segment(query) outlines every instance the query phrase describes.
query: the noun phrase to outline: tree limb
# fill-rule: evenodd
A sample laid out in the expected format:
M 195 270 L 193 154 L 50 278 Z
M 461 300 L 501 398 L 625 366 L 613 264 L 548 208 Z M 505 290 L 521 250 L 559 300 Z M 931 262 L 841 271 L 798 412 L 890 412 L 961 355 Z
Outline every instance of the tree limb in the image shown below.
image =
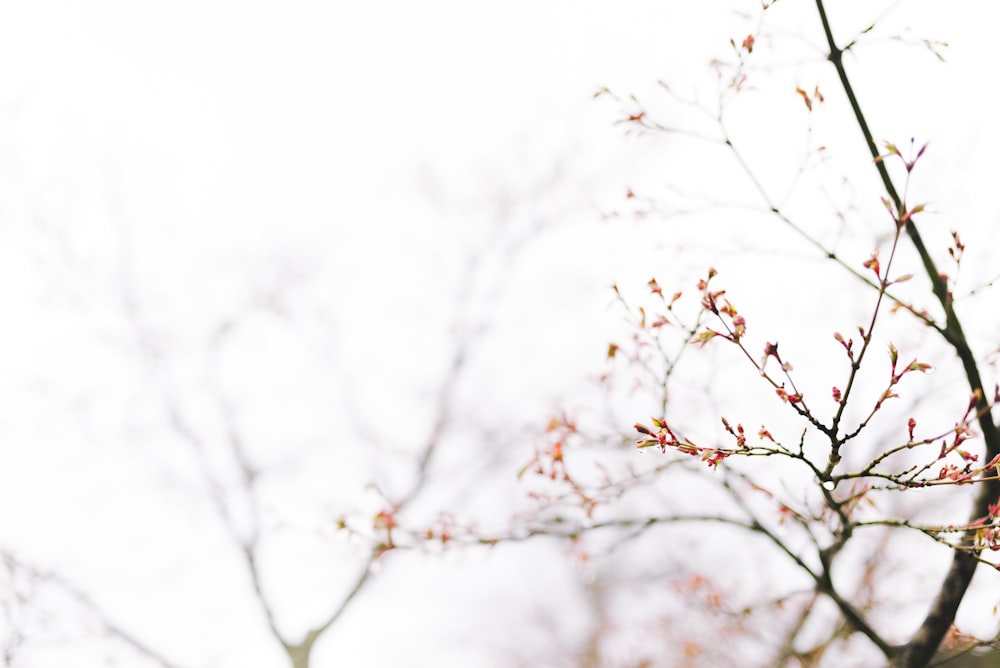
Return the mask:
M 976 555 L 956 550 L 951 565 L 923 623 L 910 641 L 896 650 L 892 665 L 902 668 L 925 666 L 931 659 L 954 620 L 959 605 L 963 599 L 978 565 Z M 912 217 L 908 217 L 904 225 L 906 232 L 918 254 L 930 281 L 934 293 L 945 312 L 946 321 L 944 331 L 938 330 L 953 347 L 961 360 L 980 415 L 979 424 L 986 446 L 988 460 L 1000 453 L 1000 431 L 993 422 L 976 361 L 953 305 L 953 300 L 945 283 L 922 239 Z M 828 59 L 834 66 L 886 192 L 900 215 L 904 213 L 905 203 L 897 192 L 883 160 L 879 159 L 879 152 L 843 64 L 843 49 L 837 47 L 825 9 L 823 0 L 815 0 L 829 49 Z M 1000 483 L 991 479 L 982 484 L 971 515 L 974 519 L 988 514 L 988 505 L 1000 495 Z

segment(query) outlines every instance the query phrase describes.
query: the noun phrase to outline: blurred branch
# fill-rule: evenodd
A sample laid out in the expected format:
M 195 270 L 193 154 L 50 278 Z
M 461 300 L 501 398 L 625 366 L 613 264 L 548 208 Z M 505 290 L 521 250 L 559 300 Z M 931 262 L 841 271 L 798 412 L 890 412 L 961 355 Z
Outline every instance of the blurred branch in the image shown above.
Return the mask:
M 97 624 L 102 633 L 121 642 L 143 657 L 163 668 L 180 668 L 179 664 L 174 663 L 162 653 L 117 623 L 83 590 L 62 576 L 50 571 L 41 570 L 28 565 L 18 559 L 10 552 L 0 550 L 0 556 L 8 569 L 15 573 L 19 572 L 33 580 L 42 582 L 65 594 L 87 612 L 89 621 Z

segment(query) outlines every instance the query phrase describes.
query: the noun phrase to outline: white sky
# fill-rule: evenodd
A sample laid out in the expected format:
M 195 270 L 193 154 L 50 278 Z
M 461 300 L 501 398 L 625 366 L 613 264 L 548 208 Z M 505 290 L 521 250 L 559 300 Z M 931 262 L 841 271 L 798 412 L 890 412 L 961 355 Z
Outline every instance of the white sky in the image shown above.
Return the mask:
M 617 103 L 590 98 L 601 85 L 669 110 L 655 83 L 665 79 L 682 95 L 712 91 L 706 63 L 754 25 L 729 8 L 755 13 L 759 3 L 628 2 L 146 2 L 6 2 L 0 9 L 0 306 L 8 320 L 0 335 L 0 545 L 82 584 L 119 621 L 193 666 L 283 665 L 258 624 L 245 602 L 246 582 L 203 497 L 190 455 L 162 425 L 162 393 L 177 393 L 209 434 L 217 427 L 208 379 L 220 378 L 261 464 L 278 471 L 272 518 L 304 530 L 278 555 L 309 576 L 272 571 L 290 629 L 322 616 L 326 599 L 309 596 L 319 581 L 337 587 L 329 563 L 355 569 L 357 549 L 309 532 L 344 511 L 372 512 L 378 502 L 363 486 L 374 476 L 390 488 L 406 483 L 405 462 L 428 429 L 429 411 L 455 336 L 490 323 L 456 401 L 462 427 L 517 428 L 547 415 L 564 398 L 587 394 L 582 380 L 602 370 L 602 347 L 620 328 L 606 288 L 614 281 L 638 295 L 651 274 L 687 280 L 704 268 L 706 246 L 683 228 L 601 221 L 598 212 L 626 206 L 625 189 L 649 196 L 697 175 L 727 174 L 711 155 L 680 139 L 622 137 Z M 993 127 L 996 5 L 904 1 L 887 19 L 886 35 L 912 25 L 911 37 L 947 40 L 949 65 L 942 67 L 921 47 L 880 41 L 850 63 L 878 137 L 932 142 L 914 188 L 942 212 L 935 243 L 961 223 L 971 276 L 993 277 L 998 136 Z M 487 609 L 504 623 L 524 615 L 515 603 L 541 581 L 550 600 L 572 595 L 570 579 L 548 550 L 531 546 L 519 556 L 448 555 L 444 562 L 391 564 L 317 653 L 315 665 L 462 665 L 496 656 L 495 638 L 456 645 L 452 627 Z M 810 4 L 784 0 L 772 11 L 786 31 L 809 34 L 806 45 L 787 38 L 773 74 L 732 120 L 768 183 L 778 183 L 805 121 L 789 81 L 808 89 L 819 83 L 829 99 L 816 130 L 846 143 L 834 166 L 850 164 L 862 148 L 829 70 L 802 61 L 821 40 Z M 742 220 L 719 218 L 720 268 L 767 284 L 812 261 L 797 242 L 776 237 L 773 247 Z M 858 30 L 878 14 L 867 1 L 829 8 L 842 35 Z M 736 288 L 762 316 L 788 314 L 781 299 L 744 283 Z M 746 237 L 759 248 L 798 252 L 789 264 L 764 264 L 739 248 Z M 151 368 L 122 305 L 132 302 L 158 364 Z M 872 173 L 851 181 L 861 200 L 877 192 Z M 218 355 L 209 345 L 229 325 L 231 346 Z M 988 337 L 998 319 L 987 312 L 972 330 Z M 480 457 L 466 453 L 451 463 L 458 477 Z M 63 665 L 72 648 L 25 665 Z M 783 331 L 811 332 L 815 322 L 792 319 Z M 726 183 L 725 196 L 745 197 L 746 187 Z M 791 207 L 808 215 L 816 201 L 804 199 Z M 411 660 L 414 646 L 425 647 L 428 662 Z M 528 439 L 506 443 L 531 456 Z M 434 585 L 462 590 L 453 599 Z

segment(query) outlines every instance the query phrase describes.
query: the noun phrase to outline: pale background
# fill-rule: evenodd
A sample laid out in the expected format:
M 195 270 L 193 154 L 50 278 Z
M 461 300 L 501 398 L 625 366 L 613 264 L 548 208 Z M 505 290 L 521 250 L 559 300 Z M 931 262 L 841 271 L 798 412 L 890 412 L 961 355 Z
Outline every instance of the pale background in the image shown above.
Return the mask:
M 293 635 L 321 618 L 364 552 L 332 529 L 343 513 L 368 517 L 381 507 L 370 481 L 391 495 L 409 484 L 413 454 L 427 438 L 438 393 L 456 345 L 473 342 L 452 400 L 452 429 L 438 475 L 447 481 L 417 512 L 456 508 L 497 531 L 524 499 L 515 477 L 547 420 L 560 406 L 599 401 L 589 381 L 606 369 L 604 351 L 623 326 L 608 288 L 614 282 L 637 296 L 653 274 L 668 291 L 688 285 L 712 263 L 739 281 L 743 306 L 791 339 L 815 325 L 800 309 L 822 306 L 797 279 L 780 299 L 772 291 L 784 275 L 812 277 L 818 259 L 762 216 L 713 212 L 676 221 L 630 215 L 649 197 L 669 197 L 670 187 L 699 188 L 722 200 L 753 201 L 753 193 L 721 159 L 684 138 L 624 135 L 622 103 L 592 96 L 601 87 L 670 110 L 657 79 L 680 94 L 710 98 L 716 87 L 708 63 L 753 29 L 760 3 L 625 2 L 171 2 L 5 2 L 0 8 L 0 409 L 0 547 L 81 587 L 112 619 L 183 666 L 281 666 L 284 658 L 265 630 L 234 548 L 217 520 L 196 455 L 171 428 L 164 401 L 175 400 L 209 440 L 224 432 L 222 395 L 245 434 L 256 465 L 272 473 L 262 513 L 277 538 L 266 569 L 283 625 Z M 313 665 L 512 665 L 515 656 L 552 666 L 585 629 L 574 567 L 560 546 L 542 541 L 508 547 L 388 556 L 377 579 L 317 647 Z M 939 212 L 941 228 L 926 233 L 939 246 L 957 226 L 968 248 L 969 287 L 996 274 L 993 244 L 996 229 L 995 30 L 1000 14 L 993 3 L 902 2 L 888 14 L 879 35 L 948 41 L 946 66 L 921 46 L 878 38 L 850 63 L 877 137 L 932 143 L 913 188 Z M 783 51 L 757 50 L 775 66 L 732 119 L 765 182 L 780 190 L 807 123 L 794 88 L 820 86 L 829 100 L 813 123 L 836 152 L 827 177 L 854 166 L 864 150 L 820 49 L 821 35 L 810 4 L 783 0 L 769 14 Z M 13 665 L 143 665 L 135 653 L 93 639 L 78 607 L 57 597 L 42 604 L 54 620 L 41 624 L 52 638 Z M 859 230 L 879 216 L 874 172 L 863 172 L 830 197 L 854 197 Z M 850 2 L 830 9 L 840 36 L 860 31 L 890 3 Z M 973 333 L 987 346 L 998 320 L 990 297 L 971 308 Z M 813 189 L 791 204 L 800 211 L 830 220 Z M 850 247 L 861 263 L 878 233 Z M 648 416 L 623 412 L 622 427 Z

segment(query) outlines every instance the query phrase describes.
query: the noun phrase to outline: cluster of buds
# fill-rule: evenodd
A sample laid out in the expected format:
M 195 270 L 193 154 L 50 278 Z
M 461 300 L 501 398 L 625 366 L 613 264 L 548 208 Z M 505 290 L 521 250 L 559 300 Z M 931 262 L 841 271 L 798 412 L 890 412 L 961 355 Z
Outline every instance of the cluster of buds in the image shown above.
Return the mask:
M 659 447 L 664 454 L 670 448 L 687 455 L 698 456 L 711 468 L 715 469 L 723 461 L 735 451 L 697 446 L 689 440 L 678 438 L 674 432 L 664 420 L 656 418 L 651 418 L 655 429 L 639 423 L 634 424 L 634 429 L 643 436 L 637 442 L 637 447 L 641 449 L 652 447 Z
M 718 317 L 722 322 L 726 331 L 722 332 L 707 328 L 697 334 L 691 343 L 703 345 L 713 338 L 718 336 L 735 343 L 739 343 L 741 338 L 746 334 L 747 326 L 746 320 L 729 300 L 724 297 L 726 290 L 709 290 L 710 281 L 719 273 L 714 268 L 710 268 L 706 279 L 700 279 L 697 286 L 702 296 L 701 305 L 704 310 Z

